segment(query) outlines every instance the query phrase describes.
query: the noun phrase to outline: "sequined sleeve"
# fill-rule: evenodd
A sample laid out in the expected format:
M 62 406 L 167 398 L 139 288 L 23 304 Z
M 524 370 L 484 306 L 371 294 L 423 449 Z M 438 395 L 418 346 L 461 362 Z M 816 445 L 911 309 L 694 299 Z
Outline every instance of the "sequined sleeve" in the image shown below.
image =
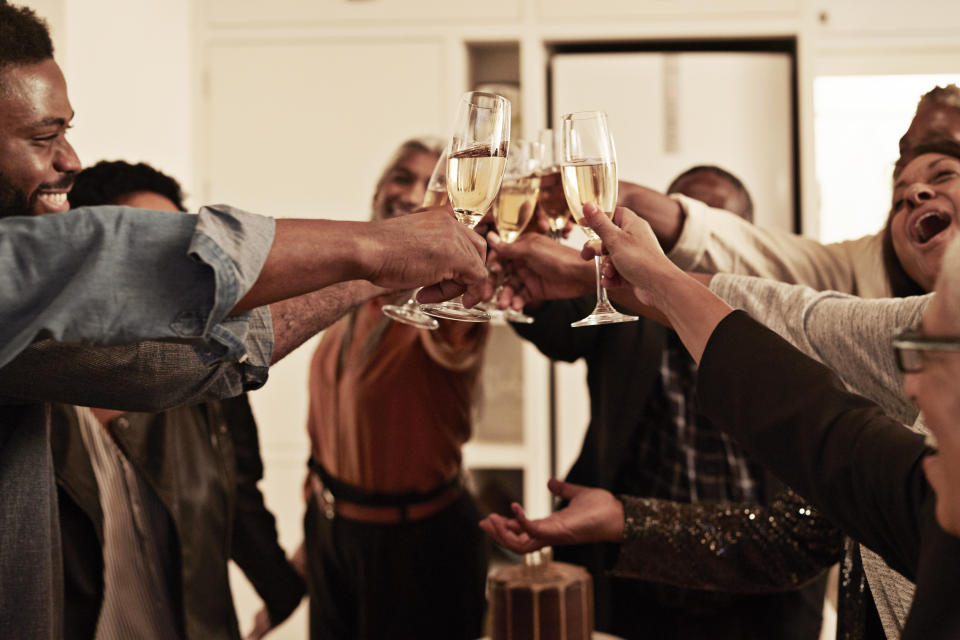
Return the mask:
M 764 593 L 796 589 L 818 576 L 842 557 L 844 535 L 797 494 L 787 491 L 780 494 L 769 505 L 717 504 L 688 504 L 656 499 L 619 496 L 624 505 L 625 531 L 617 562 L 613 569 L 615 575 L 665 583 L 680 587 L 741 593 Z

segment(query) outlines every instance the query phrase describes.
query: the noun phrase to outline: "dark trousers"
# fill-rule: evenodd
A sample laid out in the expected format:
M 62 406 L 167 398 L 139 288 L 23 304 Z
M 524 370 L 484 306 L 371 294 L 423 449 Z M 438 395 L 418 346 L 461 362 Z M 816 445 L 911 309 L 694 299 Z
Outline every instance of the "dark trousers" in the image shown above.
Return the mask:
M 472 499 L 465 491 L 455 502 L 430 517 L 402 524 L 369 524 L 336 517 L 328 519 L 319 508 L 315 499 L 310 499 L 305 518 L 305 548 L 307 557 L 310 604 L 310 636 L 312 640 L 400 640 L 411 639 L 474 640 L 482 636 L 487 566 L 487 548 L 483 534 L 477 525 L 480 515 Z

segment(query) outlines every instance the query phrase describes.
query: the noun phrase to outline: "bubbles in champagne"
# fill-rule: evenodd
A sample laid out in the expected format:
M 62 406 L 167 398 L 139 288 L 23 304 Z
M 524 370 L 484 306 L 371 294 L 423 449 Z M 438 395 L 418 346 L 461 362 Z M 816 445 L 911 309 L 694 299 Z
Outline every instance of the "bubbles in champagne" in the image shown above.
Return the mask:
M 506 157 L 502 147 L 493 148 L 488 145 L 477 145 L 450 155 L 447 167 L 447 187 L 451 202 L 459 220 L 472 228 L 490 207 L 497 195 L 504 170 Z
M 504 242 L 512 242 L 520 235 L 532 217 L 536 206 L 540 184 L 540 178 L 536 176 L 529 176 L 520 178 L 504 179 L 498 197 L 494 206 L 494 221 L 499 235 Z
M 563 188 L 569 208 L 575 220 L 589 237 L 596 238 L 596 234 L 590 228 L 583 225 L 583 205 L 591 203 L 611 217 L 617 201 L 617 183 L 616 162 L 598 162 L 594 160 L 588 160 L 581 163 L 570 164 L 562 166 L 562 176 Z

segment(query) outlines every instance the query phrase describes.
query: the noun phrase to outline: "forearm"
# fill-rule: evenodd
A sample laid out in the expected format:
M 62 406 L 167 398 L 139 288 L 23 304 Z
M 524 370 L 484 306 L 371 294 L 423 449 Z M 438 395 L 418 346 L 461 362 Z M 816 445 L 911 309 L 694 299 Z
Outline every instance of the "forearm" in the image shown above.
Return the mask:
M 709 343 L 698 373 L 698 398 L 702 412 L 717 426 L 731 434 L 757 462 L 764 464 L 784 482 L 806 498 L 849 535 L 879 553 L 889 565 L 911 579 L 916 569 L 917 514 L 929 494 L 919 463 L 925 452 L 923 438 L 886 416 L 868 400 L 845 391 L 837 377 L 820 364 L 805 357 L 780 338 L 741 312 L 734 312 L 719 325 Z
M 314 335 L 329 326 L 356 306 L 384 292 L 383 289 L 363 280 L 355 280 L 328 286 L 321 290 L 271 304 L 270 309 L 273 318 L 274 336 L 274 346 L 272 364 L 277 362 Z
M 708 340 L 720 321 L 732 311 L 731 307 L 715 295 L 698 280 L 676 269 L 672 269 L 660 278 L 655 279 L 653 298 L 650 305 L 659 311 L 664 317 L 656 321 L 671 327 L 678 334 L 691 356 L 699 364 Z M 635 291 L 634 296 L 639 299 L 644 295 L 642 291 Z
M 274 241 L 269 254 L 253 286 L 234 308 L 235 313 L 316 291 L 340 282 L 362 279 L 370 274 L 363 256 L 365 249 L 359 239 L 364 235 L 365 223 L 319 220 L 277 219 Z
M 204 208 L 199 216 L 164 212 L 147 212 L 121 207 L 97 207 L 31 218 L 8 218 L 0 221 L 0 365 L 6 362 L 41 334 L 61 341 L 94 344 L 120 344 L 152 339 L 170 339 L 217 348 L 226 359 L 242 358 L 242 341 L 222 323 L 239 298 L 249 289 L 268 253 L 274 230 L 273 220 L 227 208 Z
M 683 270 L 716 273 L 733 273 L 766 277 L 786 282 L 805 284 L 819 290 L 833 290 L 877 297 L 884 281 L 879 239 L 865 238 L 854 241 L 824 245 L 812 239 L 783 231 L 758 227 L 727 211 L 711 208 L 699 201 L 675 195 L 677 202 L 681 203 L 686 213 L 684 225 L 676 244 L 668 253 L 668 257 Z M 868 269 L 872 277 L 868 283 L 863 277 Z
M 625 181 L 620 181 L 618 187 L 618 205 L 627 207 L 638 214 L 648 222 L 656 235 L 664 251 L 669 251 L 673 248 L 681 234 L 685 220 L 685 212 L 678 202 L 657 191 Z
M 916 406 L 903 395 L 902 376 L 897 369 L 890 340 L 897 332 L 918 322 L 929 303 L 929 296 L 893 299 L 865 299 L 832 292 L 818 292 L 802 285 L 791 285 L 760 278 L 722 274 L 711 281 L 710 289 L 733 306 L 744 310 L 757 320 L 779 334 L 804 353 L 833 369 L 850 389 L 867 397 L 881 405 L 890 416 L 909 424 L 916 418 Z
M 633 289 L 629 287 L 619 287 L 608 291 L 610 299 L 618 305 L 652 320 L 671 329 L 669 321 L 664 313 L 653 307 L 645 304 L 638 299 Z
M 843 548 L 843 534 L 794 493 L 788 492 L 777 497 L 770 505 L 715 504 L 683 504 L 671 501 L 623 496 L 625 519 L 625 535 L 613 573 L 620 576 L 665 583 L 680 587 L 741 593 L 765 593 L 796 589 L 818 576 L 841 557 Z
M 0 368 L 0 403 L 14 404 L 51 401 L 132 411 L 157 412 L 179 405 L 200 400 L 234 396 L 247 389 L 254 389 L 262 385 L 267 376 L 267 364 L 257 365 L 254 355 L 243 363 L 207 363 L 194 347 L 172 343 L 148 342 L 112 347 L 89 347 L 63 344 L 45 340 L 33 344 L 6 366 Z

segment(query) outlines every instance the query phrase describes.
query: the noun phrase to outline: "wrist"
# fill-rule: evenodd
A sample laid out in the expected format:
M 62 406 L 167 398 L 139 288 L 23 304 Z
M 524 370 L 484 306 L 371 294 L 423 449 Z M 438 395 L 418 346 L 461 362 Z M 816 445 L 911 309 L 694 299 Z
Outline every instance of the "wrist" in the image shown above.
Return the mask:
M 344 239 L 349 269 L 355 274 L 353 279 L 371 281 L 375 280 L 387 261 L 387 253 L 389 249 L 389 233 L 384 233 L 382 221 L 362 223 L 351 223 L 347 228 L 347 233 Z M 359 229 L 355 225 L 363 225 Z
M 656 273 L 651 273 L 641 285 L 634 285 L 633 291 L 636 298 L 667 316 L 670 307 L 676 302 L 677 292 L 690 282 L 686 274 L 669 263 L 668 267 Z
M 626 517 L 623 502 L 619 499 L 615 497 L 616 507 L 616 516 L 615 525 L 611 532 L 610 542 L 614 542 L 618 543 L 624 541 L 626 537 L 626 533 L 627 529 L 625 519 Z

